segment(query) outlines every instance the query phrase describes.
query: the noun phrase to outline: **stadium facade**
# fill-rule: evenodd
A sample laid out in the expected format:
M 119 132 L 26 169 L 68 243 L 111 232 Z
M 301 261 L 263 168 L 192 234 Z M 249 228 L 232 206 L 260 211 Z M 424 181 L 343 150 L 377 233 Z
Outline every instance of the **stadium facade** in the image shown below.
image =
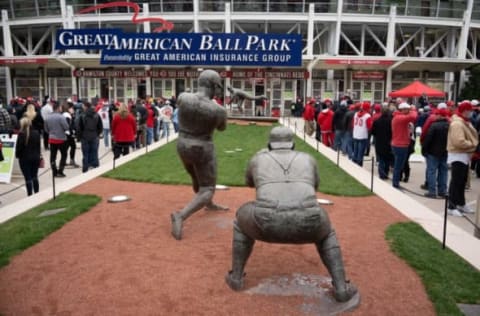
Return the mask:
M 449 99 L 455 99 L 465 79 L 465 70 L 478 63 L 480 54 L 480 1 L 466 0 L 364 0 L 316 1 L 294 0 L 263 1 L 235 0 L 227 1 L 179 0 L 157 1 L 7 0 L 0 0 L 2 35 L 0 49 L 1 53 L 0 94 L 5 102 L 16 96 L 41 98 L 46 95 L 58 100 L 74 97 L 85 99 L 96 97 L 126 102 L 137 97 L 168 97 L 196 89 L 196 79 L 199 69 L 208 67 L 217 70 L 225 79 L 225 84 L 248 91 L 253 95 L 267 95 L 271 106 L 279 106 L 282 111 L 298 98 L 319 97 L 336 99 L 347 93 L 355 100 L 383 101 L 389 92 L 400 88 L 417 79 L 446 92 Z M 301 39 L 301 61 L 293 66 L 284 64 L 277 55 L 271 55 L 269 63 L 254 63 L 257 57 L 234 55 L 209 56 L 209 63 L 202 64 L 207 57 L 191 51 L 186 42 L 167 42 L 180 50 L 181 54 L 169 54 L 170 63 L 158 63 L 156 54 L 136 55 L 142 62 L 132 63 L 120 56 L 107 57 L 114 60 L 111 64 L 103 63 L 101 48 L 94 46 L 75 49 L 58 49 L 59 32 L 66 29 L 83 31 L 117 29 L 130 34 L 149 34 L 160 30 L 161 37 L 170 34 L 246 34 L 295 35 Z M 245 58 L 246 64 L 237 63 L 228 64 L 231 59 Z M 220 43 L 216 46 L 229 45 L 232 50 L 239 48 L 233 43 Z M 276 42 L 265 49 L 282 49 Z M 165 48 L 165 42 L 159 40 L 154 46 Z M 225 88 L 226 99 L 229 93 Z

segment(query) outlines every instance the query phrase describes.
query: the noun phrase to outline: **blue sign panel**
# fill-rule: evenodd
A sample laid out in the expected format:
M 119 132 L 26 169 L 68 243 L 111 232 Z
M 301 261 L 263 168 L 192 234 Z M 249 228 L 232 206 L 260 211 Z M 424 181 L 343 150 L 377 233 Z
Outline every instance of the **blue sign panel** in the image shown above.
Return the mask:
M 82 29 L 72 30 L 64 29 L 57 32 L 55 48 L 60 50 L 79 49 L 102 49 L 100 64 L 145 65 L 228 65 L 257 66 L 301 66 L 302 56 L 302 41 L 300 35 L 282 34 L 243 34 L 209 33 L 124 33 L 118 29 Z

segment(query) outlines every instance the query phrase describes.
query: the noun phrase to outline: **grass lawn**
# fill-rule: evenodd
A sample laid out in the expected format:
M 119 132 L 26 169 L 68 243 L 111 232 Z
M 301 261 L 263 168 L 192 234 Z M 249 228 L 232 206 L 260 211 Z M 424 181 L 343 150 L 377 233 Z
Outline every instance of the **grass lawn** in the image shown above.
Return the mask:
M 59 229 L 65 224 L 77 216 L 87 211 L 97 204 L 101 200 L 99 196 L 89 195 L 82 195 L 71 193 L 61 193 L 55 200 L 51 200 L 32 209 L 27 212 L 17 216 L 4 223 L 0 224 L 0 267 L 7 265 L 12 257 L 17 254 L 40 241 L 53 232 Z M 42 211 L 60 209 L 65 207 L 65 211 L 53 215 L 38 217 Z
M 392 250 L 412 267 L 422 279 L 430 299 L 434 304 L 437 315 L 463 315 L 456 305 L 456 303 L 472 304 L 480 304 L 480 272 L 452 251 L 448 249 L 443 250 L 441 243 L 432 237 L 419 225 L 412 222 L 391 225 L 386 232 L 386 238 L 389 243 Z
M 225 132 L 216 132 L 214 141 L 216 149 L 218 173 L 217 183 L 232 186 L 245 186 L 245 172 L 248 162 L 257 151 L 267 147 L 269 133 L 272 127 L 266 127 L 253 125 L 245 126 L 229 124 Z M 103 176 L 125 180 L 171 184 L 191 184 L 191 179 L 184 169 L 176 151 L 176 142 L 172 142 L 166 145 L 107 173 Z M 368 189 L 327 159 L 297 137 L 295 142 L 297 150 L 309 153 L 317 159 L 319 167 L 320 181 L 319 191 L 328 194 L 348 196 L 364 196 L 372 194 Z

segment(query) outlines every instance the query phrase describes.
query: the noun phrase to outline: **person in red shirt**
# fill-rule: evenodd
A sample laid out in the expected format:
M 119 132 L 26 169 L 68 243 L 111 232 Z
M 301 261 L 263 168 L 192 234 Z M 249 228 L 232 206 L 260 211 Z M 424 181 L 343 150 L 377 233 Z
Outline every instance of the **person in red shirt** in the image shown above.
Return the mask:
M 330 104 L 328 104 L 326 108 L 320 112 L 318 116 L 317 123 L 320 127 L 321 132 L 321 136 L 322 142 L 325 146 L 330 147 L 333 145 L 333 140 L 334 136 L 332 126 L 334 113 L 331 108 Z
M 150 103 L 146 103 L 145 107 L 147 111 L 146 128 L 146 134 L 147 138 L 146 139 L 147 145 L 151 144 L 153 140 L 154 128 L 154 123 L 156 119 L 156 113 Z
M 392 127 L 392 140 L 391 144 L 394 157 L 394 167 L 392 181 L 393 187 L 398 188 L 401 186 L 399 184 L 402 171 L 409 153 L 409 149 L 411 141 L 411 135 L 412 131 L 410 126 L 414 126 L 417 116 L 417 111 L 404 101 L 398 105 L 398 111 L 393 112 Z
M 128 155 L 130 146 L 132 146 L 135 141 L 137 130 L 136 119 L 130 112 L 125 104 L 119 103 L 118 110 L 115 114 L 112 121 L 112 140 L 114 143 L 113 150 L 114 148 L 114 159 L 120 158 L 120 155 Z
M 316 101 L 313 97 L 305 106 L 304 113 L 303 111 L 303 116 L 305 127 L 305 131 L 307 135 L 311 136 L 315 130 L 315 111 L 314 106 Z

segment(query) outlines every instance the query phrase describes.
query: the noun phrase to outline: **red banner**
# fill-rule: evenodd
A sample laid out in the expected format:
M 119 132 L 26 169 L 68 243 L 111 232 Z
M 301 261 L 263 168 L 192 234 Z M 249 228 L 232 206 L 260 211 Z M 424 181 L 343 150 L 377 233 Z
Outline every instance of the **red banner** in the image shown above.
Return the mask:
M 48 58 L 1 58 L 0 61 L 0 65 L 19 64 L 45 64 L 48 62 Z
M 158 78 L 197 78 L 200 72 L 197 70 L 171 70 L 159 69 L 147 70 L 115 69 L 93 69 L 83 70 L 77 69 L 73 71 L 73 76 L 77 77 L 98 78 L 143 78 L 147 77 Z M 230 71 L 220 71 L 219 73 L 222 78 L 263 80 L 264 79 L 308 79 L 309 75 L 308 71 L 299 70 L 297 71 L 275 71 L 253 70 L 232 70 Z
M 359 79 L 378 80 L 384 80 L 385 78 L 385 74 L 384 72 L 374 71 L 369 72 L 365 71 L 354 71 L 356 72 L 352 72 L 352 79 Z
M 391 65 L 395 62 L 391 60 L 379 60 L 361 59 L 363 60 L 357 59 L 326 59 L 325 62 L 326 64 L 335 65 L 387 65 Z

